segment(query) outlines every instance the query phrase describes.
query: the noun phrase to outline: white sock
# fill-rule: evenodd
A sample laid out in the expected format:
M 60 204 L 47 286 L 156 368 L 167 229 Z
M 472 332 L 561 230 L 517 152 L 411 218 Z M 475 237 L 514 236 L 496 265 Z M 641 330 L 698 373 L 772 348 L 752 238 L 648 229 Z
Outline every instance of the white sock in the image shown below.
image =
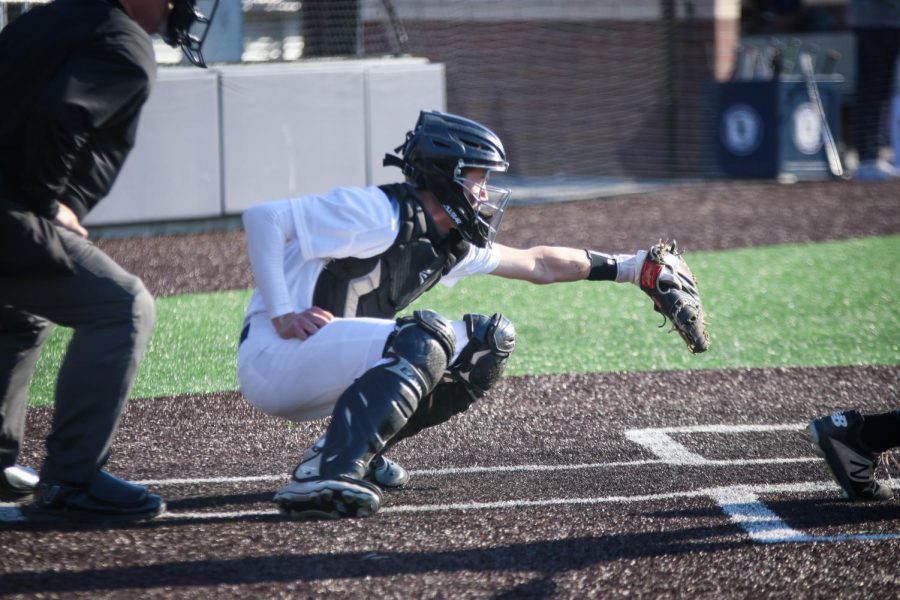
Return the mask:
M 640 271 L 648 251 L 642 250 L 633 255 L 622 254 L 613 256 L 617 263 L 617 269 L 616 282 L 621 283 L 632 283 L 639 286 Z

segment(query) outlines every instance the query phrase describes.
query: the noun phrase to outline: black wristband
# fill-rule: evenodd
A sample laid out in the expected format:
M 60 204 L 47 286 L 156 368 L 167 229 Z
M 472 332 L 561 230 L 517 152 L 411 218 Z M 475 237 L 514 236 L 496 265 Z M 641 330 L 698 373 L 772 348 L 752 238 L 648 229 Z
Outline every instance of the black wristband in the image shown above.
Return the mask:
M 602 280 L 615 281 L 618 269 L 616 260 L 612 256 L 584 249 L 590 262 L 590 269 L 587 280 Z

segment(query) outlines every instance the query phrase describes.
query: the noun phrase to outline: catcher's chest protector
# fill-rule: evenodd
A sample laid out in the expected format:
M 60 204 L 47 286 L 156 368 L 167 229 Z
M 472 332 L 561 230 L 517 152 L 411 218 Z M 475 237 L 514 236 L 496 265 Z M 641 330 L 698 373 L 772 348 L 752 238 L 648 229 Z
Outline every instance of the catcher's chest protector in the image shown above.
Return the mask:
M 436 284 L 468 251 L 469 246 L 454 230 L 444 239 L 440 238 L 432 218 L 420 204 L 414 188 L 408 184 L 393 184 L 379 187 L 385 194 L 397 201 L 400 208 L 400 230 L 393 244 L 381 255 L 364 259 L 350 257 L 331 260 L 325 266 L 316 283 L 312 303 L 340 317 L 364 317 L 391 318 Z

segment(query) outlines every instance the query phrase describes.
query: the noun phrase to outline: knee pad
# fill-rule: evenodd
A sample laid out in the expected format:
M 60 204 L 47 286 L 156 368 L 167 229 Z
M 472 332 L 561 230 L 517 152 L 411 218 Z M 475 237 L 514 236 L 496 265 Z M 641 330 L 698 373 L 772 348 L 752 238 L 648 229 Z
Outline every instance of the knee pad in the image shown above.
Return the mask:
M 396 329 L 389 337 L 385 345 L 383 356 L 393 361 L 386 368 L 401 376 L 417 389 L 420 398 L 432 390 L 442 377 L 455 348 L 456 337 L 450 322 L 436 312 L 429 310 L 414 311 L 413 316 L 398 319 Z
M 515 348 L 515 327 L 503 314 L 496 313 L 490 317 L 478 314 L 468 314 L 464 316 L 468 338 L 468 342 L 458 357 L 448 368 L 448 374 L 451 379 L 463 383 L 474 400 L 481 397 L 500 379 L 505 368 L 506 361 Z

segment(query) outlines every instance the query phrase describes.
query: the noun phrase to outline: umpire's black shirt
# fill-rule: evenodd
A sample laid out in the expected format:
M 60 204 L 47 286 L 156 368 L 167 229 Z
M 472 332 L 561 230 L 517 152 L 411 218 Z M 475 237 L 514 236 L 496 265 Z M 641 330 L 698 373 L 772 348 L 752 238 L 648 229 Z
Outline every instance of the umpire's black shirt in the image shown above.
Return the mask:
M 150 36 L 113 0 L 56 0 L 25 13 L 0 32 L 0 177 L 6 190 L 38 214 L 53 219 L 58 209 L 58 199 L 68 206 L 81 218 L 107 194 L 134 143 L 140 110 L 155 80 L 156 64 Z

